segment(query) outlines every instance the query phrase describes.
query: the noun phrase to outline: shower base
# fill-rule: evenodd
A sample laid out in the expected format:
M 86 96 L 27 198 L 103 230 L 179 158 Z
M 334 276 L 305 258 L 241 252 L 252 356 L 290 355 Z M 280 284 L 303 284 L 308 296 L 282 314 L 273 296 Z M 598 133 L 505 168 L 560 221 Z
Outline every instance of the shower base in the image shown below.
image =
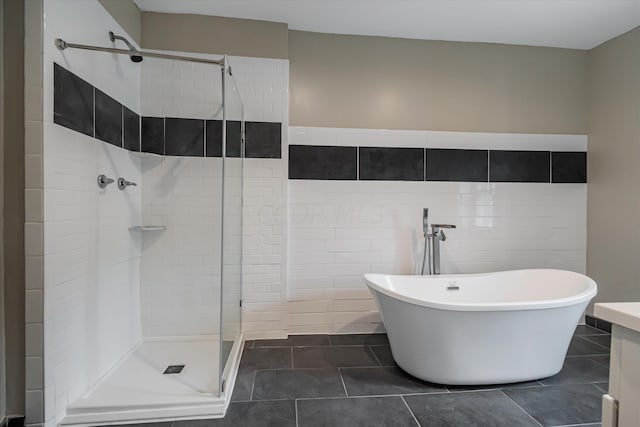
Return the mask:
M 67 415 L 59 424 L 66 425 L 78 424 L 89 425 L 115 424 L 122 423 L 223 417 L 232 390 L 240 354 L 242 339 L 235 343 L 229 357 L 233 361 L 225 373 L 226 383 L 231 385 L 225 393 L 219 394 L 219 369 L 220 357 L 218 336 L 201 337 L 180 337 L 144 339 L 95 385 L 80 398 L 67 406 Z M 185 366 L 177 373 L 164 373 L 177 371 L 180 364 Z

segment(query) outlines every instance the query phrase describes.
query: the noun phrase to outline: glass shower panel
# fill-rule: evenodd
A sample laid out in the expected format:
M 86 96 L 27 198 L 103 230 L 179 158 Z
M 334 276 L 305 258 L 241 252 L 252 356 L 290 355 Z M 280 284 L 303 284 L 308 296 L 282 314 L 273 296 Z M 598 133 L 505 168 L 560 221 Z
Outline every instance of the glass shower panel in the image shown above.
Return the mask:
M 225 368 L 234 343 L 238 340 L 241 329 L 242 265 L 242 197 L 243 175 L 244 139 L 244 107 L 231 67 L 227 62 L 224 78 L 226 141 L 226 147 L 223 168 L 223 214 L 222 287 L 221 339 L 220 378 L 224 379 Z
M 163 119 L 144 118 L 142 124 L 143 141 L 147 143 L 146 130 L 158 120 L 159 147 L 163 147 L 163 154 L 142 153 L 142 186 L 142 226 L 159 226 L 163 229 L 140 232 L 142 243 L 141 259 L 142 355 L 153 363 L 156 372 L 166 373 L 159 380 L 168 387 L 159 391 L 174 399 L 176 395 L 189 396 L 190 402 L 203 397 L 212 398 L 219 396 L 220 318 L 222 275 L 223 159 L 210 150 L 222 141 L 223 86 L 221 69 L 216 65 L 146 57 L 142 64 L 142 114 Z

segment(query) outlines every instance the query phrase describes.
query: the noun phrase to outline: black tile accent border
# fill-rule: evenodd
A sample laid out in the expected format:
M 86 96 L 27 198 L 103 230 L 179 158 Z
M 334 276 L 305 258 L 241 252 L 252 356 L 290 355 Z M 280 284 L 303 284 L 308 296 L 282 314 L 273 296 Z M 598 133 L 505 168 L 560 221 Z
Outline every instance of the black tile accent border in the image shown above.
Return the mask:
M 329 146 L 289 145 L 289 179 L 340 180 L 357 180 L 357 147 Z
M 139 152 L 141 150 L 140 141 L 140 116 L 125 106 L 123 106 L 123 148 L 127 149 L 127 150 Z
M 424 181 L 424 149 L 420 148 L 394 148 L 372 147 L 359 147 L 359 180 L 366 180 L 410 181 Z
M 239 158 L 241 155 L 241 121 L 227 121 L 226 132 L 226 157 L 230 157 Z
M 171 156 L 181 156 L 204 157 L 204 129 L 205 121 L 196 119 L 172 118 L 165 118 L 165 131 L 164 154 Z
M 471 182 L 488 182 L 488 150 L 445 149 L 427 149 L 426 156 L 426 181 L 448 181 Z
M 205 143 L 206 147 L 206 157 L 222 157 L 222 120 L 206 120 L 206 139 Z
M 245 125 L 246 138 L 245 157 L 250 158 L 281 158 L 282 123 L 266 122 L 246 122 Z
M 105 93 L 96 88 L 94 93 L 95 103 L 95 138 L 119 147 L 123 147 L 123 109 L 120 103 Z
M 519 182 L 546 183 L 550 182 L 550 152 L 546 151 L 506 151 L 490 150 L 489 155 L 490 182 Z
M 54 62 L 54 114 L 53 121 L 57 124 L 89 136 L 94 136 L 94 87 L 87 82 Z
M 160 155 L 164 155 L 164 140 L 165 136 L 164 133 L 165 129 L 164 128 L 165 124 L 163 118 L 153 117 L 142 117 L 141 122 L 141 151 L 147 153 L 151 153 Z
M 215 157 L 222 157 L 222 121 L 187 118 L 142 117 L 113 98 L 58 64 L 54 63 L 54 123 L 131 151 L 144 152 L 170 156 Z M 282 124 L 278 122 L 255 122 L 245 121 L 246 139 L 245 158 L 281 158 Z M 227 136 L 226 157 L 241 157 L 241 121 L 227 121 Z
M 551 154 L 552 170 L 552 183 L 587 183 L 587 152 L 554 152 Z
M 519 151 L 499 150 L 436 149 L 381 147 L 331 146 L 306 145 L 289 145 L 289 179 L 326 180 L 363 180 L 477 182 L 495 182 L 550 183 L 552 169 L 555 177 L 554 183 L 565 182 L 586 183 L 586 152 Z M 552 154 L 556 160 L 553 162 L 555 170 L 551 168 Z M 359 170 L 357 178 L 355 170 Z

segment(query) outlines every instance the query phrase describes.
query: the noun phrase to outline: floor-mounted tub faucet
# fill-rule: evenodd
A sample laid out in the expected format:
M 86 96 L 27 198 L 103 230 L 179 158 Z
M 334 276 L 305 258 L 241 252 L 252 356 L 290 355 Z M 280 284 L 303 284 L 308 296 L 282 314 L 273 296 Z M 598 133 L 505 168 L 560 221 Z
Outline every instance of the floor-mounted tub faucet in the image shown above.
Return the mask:
M 457 227 L 452 224 L 434 224 L 431 226 L 432 232 L 429 234 L 428 213 L 428 208 L 423 208 L 423 227 L 424 243 L 423 258 L 421 270 L 421 274 L 435 275 L 440 274 L 440 242 L 446 240 L 446 236 L 443 230 L 444 228 L 453 229 Z M 425 274 L 425 268 L 426 267 L 427 271 Z
M 433 271 L 433 275 L 440 274 L 440 241 L 444 242 L 446 239 L 446 235 L 442 229 L 446 228 L 455 230 L 456 226 L 451 224 L 432 224 L 432 242 L 433 248 L 432 253 Z

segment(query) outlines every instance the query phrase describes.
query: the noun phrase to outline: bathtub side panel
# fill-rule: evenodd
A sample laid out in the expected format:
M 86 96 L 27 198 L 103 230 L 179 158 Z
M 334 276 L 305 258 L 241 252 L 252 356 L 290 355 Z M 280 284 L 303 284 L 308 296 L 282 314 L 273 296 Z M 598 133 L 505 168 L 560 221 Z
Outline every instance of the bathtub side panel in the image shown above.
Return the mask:
M 512 311 L 448 311 L 413 305 L 376 292 L 376 296 L 384 319 L 394 357 L 399 366 L 412 375 L 427 381 L 444 384 L 467 385 L 506 383 L 524 381 L 548 377 L 560 371 L 573 333 L 587 303 L 551 309 Z

